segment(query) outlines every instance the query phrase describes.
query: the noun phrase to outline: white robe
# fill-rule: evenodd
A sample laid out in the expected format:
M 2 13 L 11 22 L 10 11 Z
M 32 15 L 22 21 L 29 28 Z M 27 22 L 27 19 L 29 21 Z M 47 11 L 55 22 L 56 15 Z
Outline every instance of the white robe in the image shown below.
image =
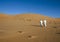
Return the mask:
M 40 24 L 42 27 L 43 25 L 43 21 L 41 19 Z
M 46 28 L 47 24 L 46 25 L 47 21 L 45 19 L 44 21 L 44 25 Z

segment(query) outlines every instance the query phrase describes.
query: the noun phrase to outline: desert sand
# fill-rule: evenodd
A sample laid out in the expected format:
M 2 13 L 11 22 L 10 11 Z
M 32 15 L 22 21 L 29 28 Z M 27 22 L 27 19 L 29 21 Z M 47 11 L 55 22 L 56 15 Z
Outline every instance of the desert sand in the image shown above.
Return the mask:
M 60 18 L 52 18 L 50 17 L 37 14 L 24 14 L 12 15 L 0 14 L 0 42 L 60 42 Z M 39 23 L 40 19 L 44 20 L 45 18 L 47 21 L 47 27 L 46 28 L 44 27 L 40 27 L 40 23 L 39 25 L 40 21 Z

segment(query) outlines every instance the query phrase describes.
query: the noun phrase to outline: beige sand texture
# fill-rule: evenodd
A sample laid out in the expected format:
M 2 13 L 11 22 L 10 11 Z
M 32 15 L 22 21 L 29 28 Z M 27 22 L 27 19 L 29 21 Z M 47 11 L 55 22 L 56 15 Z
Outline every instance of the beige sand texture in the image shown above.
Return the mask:
M 0 42 L 60 42 L 60 18 L 57 19 L 56 17 L 56 19 L 54 18 L 49 17 L 37 14 L 24 14 L 12 15 L 0 14 Z M 40 27 L 40 22 L 39 22 L 42 18 L 42 20 L 46 19 L 47 21 L 47 27 L 46 28 L 44 27 Z

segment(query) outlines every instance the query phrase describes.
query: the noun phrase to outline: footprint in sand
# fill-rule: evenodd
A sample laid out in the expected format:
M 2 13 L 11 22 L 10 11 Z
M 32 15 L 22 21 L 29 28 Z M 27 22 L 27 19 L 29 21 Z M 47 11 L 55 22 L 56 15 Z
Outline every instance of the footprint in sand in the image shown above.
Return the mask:
M 57 28 L 55 25 L 53 28 Z
M 60 33 L 56 33 L 56 34 L 60 34 Z
M 29 39 L 37 38 L 38 37 L 29 35 L 28 38 Z
M 25 32 L 21 31 L 18 31 L 19 34 L 23 34 Z

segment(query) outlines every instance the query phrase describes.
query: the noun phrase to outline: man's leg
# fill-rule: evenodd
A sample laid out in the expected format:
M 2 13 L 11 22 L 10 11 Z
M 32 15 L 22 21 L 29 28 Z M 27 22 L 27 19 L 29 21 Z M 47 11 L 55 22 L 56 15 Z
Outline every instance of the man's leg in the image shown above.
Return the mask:
M 41 22 L 40 26 L 42 27 L 43 25 Z

